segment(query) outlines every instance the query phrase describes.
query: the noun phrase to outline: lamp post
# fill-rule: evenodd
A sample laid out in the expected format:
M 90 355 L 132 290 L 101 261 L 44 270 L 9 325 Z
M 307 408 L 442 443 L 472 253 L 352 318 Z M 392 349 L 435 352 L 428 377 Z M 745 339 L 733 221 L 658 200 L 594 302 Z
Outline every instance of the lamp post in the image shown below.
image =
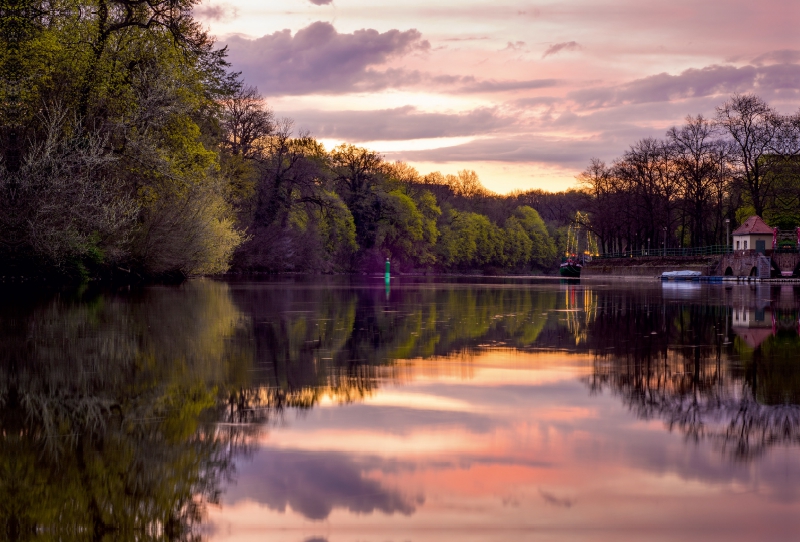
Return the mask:
M 650 238 L 648 237 L 647 241 L 648 243 L 647 256 L 651 255 L 650 254 Z
M 729 229 L 730 227 L 730 219 L 726 217 L 725 221 L 726 225 L 726 242 L 728 247 L 731 248 L 730 235 Z M 727 248 L 726 251 L 727 253 Z
M 667 226 L 664 226 L 663 229 L 664 235 L 663 252 L 664 250 L 663 255 L 666 256 L 666 252 L 667 246 L 666 244 L 667 240 Z

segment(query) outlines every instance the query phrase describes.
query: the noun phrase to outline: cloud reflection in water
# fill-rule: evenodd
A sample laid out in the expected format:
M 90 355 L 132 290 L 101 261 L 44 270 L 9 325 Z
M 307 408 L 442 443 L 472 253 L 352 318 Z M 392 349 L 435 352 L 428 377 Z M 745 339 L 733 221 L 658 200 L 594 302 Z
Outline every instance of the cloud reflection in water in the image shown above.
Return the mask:
M 229 489 L 220 517 L 249 517 L 269 532 L 270 526 L 325 525 L 328 540 L 441 540 L 445 539 L 518 540 L 548 531 L 554 540 L 572 540 L 595 532 L 613 533 L 613 539 L 670 539 L 705 532 L 726 540 L 781 539 L 800 524 L 792 510 L 800 499 L 800 460 L 793 435 L 796 390 L 791 352 L 798 338 L 793 314 L 788 297 L 779 292 L 765 315 L 775 315 L 775 333 L 754 348 L 740 338 L 732 322 L 733 308 L 770 298 L 770 291 L 752 293 L 705 288 L 663 289 L 659 285 L 625 290 L 570 287 L 548 302 L 546 324 L 538 326 L 533 340 L 517 349 L 480 347 L 488 341 L 477 338 L 467 354 L 398 361 L 374 372 L 370 392 L 354 400 L 349 393 L 339 404 L 335 390 L 285 425 L 271 430 L 251 459 L 239 463 L 239 486 Z M 741 429 L 741 423 L 750 427 L 746 441 L 723 439 Z M 345 525 L 361 533 L 360 538 L 341 532 Z M 392 340 L 401 340 L 397 324 Z
M 411 498 L 395 490 L 384 487 L 380 482 L 368 477 L 365 472 L 366 465 L 360 465 L 358 459 L 336 452 L 306 452 L 265 448 L 259 451 L 252 461 L 240 464 L 237 483 L 228 489 L 224 500 L 232 504 L 245 500 L 255 501 L 277 511 L 284 512 L 288 506 L 308 519 L 317 520 L 327 519 L 333 508 L 342 508 L 356 514 L 369 514 L 375 512 L 409 515 L 423 502 L 422 498 Z

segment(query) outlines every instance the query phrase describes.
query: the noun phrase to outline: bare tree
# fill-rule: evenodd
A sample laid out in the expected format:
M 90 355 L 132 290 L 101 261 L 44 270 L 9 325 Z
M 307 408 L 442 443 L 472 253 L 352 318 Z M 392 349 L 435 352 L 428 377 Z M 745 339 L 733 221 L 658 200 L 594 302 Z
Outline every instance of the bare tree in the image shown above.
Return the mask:
M 88 131 L 78 122 L 68 120 L 67 111 L 58 105 L 46 109 L 40 116 L 46 132 L 45 139 L 33 147 L 23 160 L 14 191 L 13 206 L 0 212 L 0 222 L 5 225 L 0 241 L 7 243 L 6 235 L 12 234 L 18 237 L 14 240 L 17 246 L 32 252 L 35 258 L 59 268 L 76 258 L 93 258 L 102 254 L 111 262 L 121 258 L 129 241 L 130 231 L 139 210 L 134 200 L 123 190 L 122 183 L 112 170 L 115 159 L 106 149 L 106 139 L 95 132 Z M 4 175 L 0 188 L 4 193 L 8 188 L 9 177 Z
M 717 171 L 720 165 L 720 154 L 724 148 L 716 138 L 717 128 L 707 119 L 698 114 L 698 117 L 686 116 L 686 124 L 679 128 L 673 127 L 666 131 L 671 153 L 670 158 L 677 172 L 682 191 L 683 198 L 690 221 L 692 246 L 700 246 L 706 242 L 707 213 L 711 200 L 711 193 L 715 182 L 720 178 Z
M 674 169 L 671 164 L 669 148 L 665 142 L 652 138 L 645 138 L 635 144 L 614 164 L 613 173 L 620 189 L 628 194 L 628 198 L 617 211 L 626 221 L 628 229 L 627 240 L 640 249 L 647 238 L 658 239 L 658 234 L 665 225 L 672 231 L 675 215 L 675 210 L 678 204 L 679 188 Z
M 255 221 L 262 225 L 271 224 L 277 217 L 281 219 L 280 226 L 285 226 L 288 211 L 293 205 L 310 203 L 321 206 L 324 204 L 319 191 L 326 178 L 326 174 L 323 170 L 323 151 L 320 145 L 305 133 L 301 133 L 298 137 L 293 137 L 293 120 L 286 118 L 282 118 L 275 122 L 273 134 L 265 140 L 263 151 L 259 159 L 259 179 L 258 183 Z
M 775 153 L 786 159 L 791 159 L 800 155 L 800 110 L 793 115 L 781 116 L 777 117 L 778 127 L 774 140 L 773 147 Z
M 449 175 L 445 178 L 452 188 L 454 193 L 459 196 L 467 198 L 472 198 L 487 195 L 488 192 L 481 182 L 477 173 L 473 170 L 465 170 L 458 171 L 457 176 Z
M 223 145 L 231 154 L 248 159 L 255 158 L 264 147 L 258 145 L 259 141 L 263 141 L 269 136 L 274 134 L 277 127 L 273 114 L 255 87 L 243 87 L 232 96 L 222 102 L 222 124 L 225 134 Z
M 716 124 L 733 140 L 735 151 L 733 157 L 739 168 L 739 174 L 746 185 L 756 214 L 762 215 L 767 204 L 773 179 L 768 173 L 776 157 L 776 146 L 778 142 L 782 123 L 778 114 L 761 98 L 752 94 L 736 94 L 717 109 Z
M 590 197 L 591 225 L 587 226 L 597 235 L 603 251 L 609 251 L 609 245 L 614 231 L 618 229 L 615 218 L 617 213 L 613 201 L 617 191 L 610 170 L 603 161 L 597 158 L 592 158 L 590 164 L 582 173 L 577 176 L 578 181 Z

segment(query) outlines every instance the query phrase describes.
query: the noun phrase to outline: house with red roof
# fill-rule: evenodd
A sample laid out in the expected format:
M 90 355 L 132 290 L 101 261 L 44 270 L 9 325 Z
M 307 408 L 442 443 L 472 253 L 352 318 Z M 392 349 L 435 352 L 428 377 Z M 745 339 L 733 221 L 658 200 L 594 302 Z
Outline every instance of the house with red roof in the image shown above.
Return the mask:
M 753 250 L 762 253 L 772 249 L 775 230 L 767 225 L 760 216 L 751 216 L 738 228 L 732 234 L 733 249 L 737 251 L 742 250 Z

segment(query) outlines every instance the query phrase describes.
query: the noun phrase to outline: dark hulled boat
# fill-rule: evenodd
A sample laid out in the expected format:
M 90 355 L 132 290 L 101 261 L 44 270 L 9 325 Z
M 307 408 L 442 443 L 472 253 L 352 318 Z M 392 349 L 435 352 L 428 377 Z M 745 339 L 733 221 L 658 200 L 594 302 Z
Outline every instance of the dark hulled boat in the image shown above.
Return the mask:
M 585 233 L 585 241 L 583 230 L 589 223 L 588 217 L 577 211 L 574 222 L 568 228 L 566 244 L 566 250 L 559 269 L 560 276 L 568 278 L 580 278 L 583 266 L 592 260 L 592 255 L 598 253 L 597 243 L 591 232 L 587 229 Z
M 559 271 L 560 276 L 565 277 L 575 278 L 580 277 L 581 272 L 582 268 L 582 263 L 576 258 L 567 258 L 562 262 L 560 266 Z

